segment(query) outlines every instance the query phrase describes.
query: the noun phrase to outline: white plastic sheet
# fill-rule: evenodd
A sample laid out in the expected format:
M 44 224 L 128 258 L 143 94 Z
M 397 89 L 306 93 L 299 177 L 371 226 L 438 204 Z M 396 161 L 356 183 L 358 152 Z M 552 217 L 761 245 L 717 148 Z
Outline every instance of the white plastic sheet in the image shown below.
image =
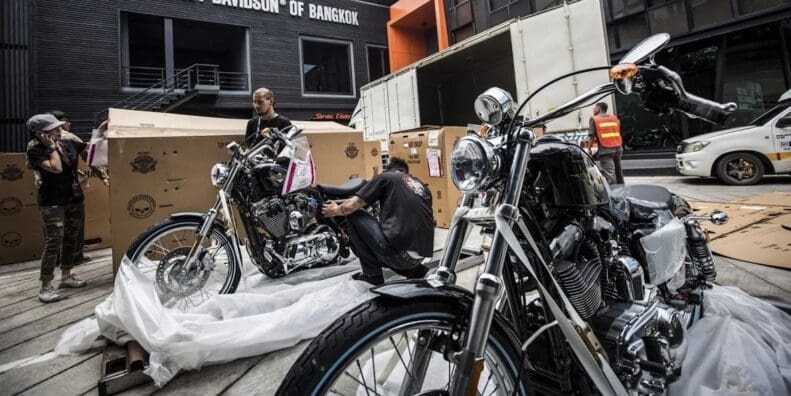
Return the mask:
M 640 239 L 642 245 L 645 251 L 649 277 L 651 285 L 659 285 L 672 280 L 668 285 L 672 290 L 684 284 L 684 278 L 678 279 L 679 274 L 683 276 L 682 268 L 686 257 L 686 230 L 684 224 L 676 218 L 652 233 Z
M 704 303 L 705 308 L 704 317 L 689 330 L 689 348 L 683 362 L 681 378 L 670 386 L 670 395 L 751 395 L 778 396 L 791 394 L 791 317 L 765 301 L 752 297 L 735 287 L 716 286 L 707 292 Z
M 113 294 L 96 307 L 96 323 L 102 335 L 114 341 L 129 335 L 140 343 L 150 354 L 150 366 L 146 372 L 161 387 L 182 370 L 198 369 L 204 365 L 257 355 L 292 346 L 302 340 L 312 338 L 342 314 L 371 296 L 366 283 L 351 280 L 348 273 L 359 268 L 353 265 L 329 267 L 303 271 L 281 279 L 260 278 L 258 282 L 248 281 L 246 291 L 238 294 L 215 296 L 206 303 L 188 312 L 165 308 L 157 297 L 151 280 L 126 260 L 117 274 Z M 59 344 L 59 350 L 69 353 L 78 353 L 96 338 L 97 333 L 91 330 L 82 338 L 75 335 L 78 330 L 69 329 Z M 81 323 L 77 325 L 84 329 L 96 329 L 92 323 Z

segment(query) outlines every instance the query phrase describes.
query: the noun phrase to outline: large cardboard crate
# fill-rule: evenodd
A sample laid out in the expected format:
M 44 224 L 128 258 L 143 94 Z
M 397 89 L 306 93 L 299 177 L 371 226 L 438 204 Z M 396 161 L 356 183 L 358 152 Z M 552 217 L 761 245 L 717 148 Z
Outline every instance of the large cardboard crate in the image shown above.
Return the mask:
M 416 177 L 428 185 L 433 197 L 433 213 L 438 227 L 449 228 L 455 210 L 460 204 L 462 195 L 456 188 L 449 175 L 449 157 L 456 141 L 466 135 L 466 127 L 445 126 L 443 127 L 425 127 L 415 130 L 391 133 L 389 137 L 389 156 L 401 158 L 407 162 L 410 168 L 410 174 Z M 430 169 L 429 153 L 435 155 L 431 160 L 435 162 L 433 175 Z
M 43 251 L 43 226 L 37 203 L 37 193 L 33 171 L 26 167 L 26 153 L 2 153 L 0 157 L 0 265 L 38 259 Z M 88 178 L 82 182 L 86 208 L 85 227 L 85 247 L 89 250 L 110 247 L 111 241 L 109 206 L 109 188 L 96 178 Z M 87 173 L 88 168 L 84 163 L 80 163 L 80 168 Z
M 131 243 L 147 229 L 177 212 L 206 212 L 216 197 L 217 189 L 211 185 L 209 175 L 213 164 L 230 159 L 224 147 L 232 141 L 242 142 L 247 121 L 242 119 L 229 119 L 110 109 L 110 122 L 108 130 L 110 169 L 112 180 L 110 193 L 113 241 L 113 263 L 116 270 Z M 366 151 L 361 132 L 333 122 L 292 121 L 304 129 L 314 158 L 318 183 L 341 184 L 352 177 L 364 177 L 366 173 Z

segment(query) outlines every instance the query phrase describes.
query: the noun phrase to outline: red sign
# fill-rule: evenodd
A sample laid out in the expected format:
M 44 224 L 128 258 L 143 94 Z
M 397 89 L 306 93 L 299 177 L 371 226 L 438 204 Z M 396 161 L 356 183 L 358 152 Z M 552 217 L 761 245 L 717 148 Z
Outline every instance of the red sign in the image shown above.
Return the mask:
M 351 113 L 341 112 L 343 113 L 328 113 L 316 112 L 310 120 L 317 121 L 349 121 L 351 118 Z

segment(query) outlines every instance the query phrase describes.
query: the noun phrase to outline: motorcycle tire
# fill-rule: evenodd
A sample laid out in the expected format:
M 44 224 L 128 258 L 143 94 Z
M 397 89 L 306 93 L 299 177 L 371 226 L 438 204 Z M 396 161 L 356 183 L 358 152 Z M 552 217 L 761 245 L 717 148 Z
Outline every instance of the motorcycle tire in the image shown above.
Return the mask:
M 160 235 L 179 228 L 194 228 L 196 231 L 203 223 L 203 218 L 198 216 L 184 218 L 169 218 L 149 228 L 135 239 L 126 252 L 126 256 L 133 262 L 137 262 L 139 255 L 143 254 L 143 248 Z M 231 247 L 230 262 L 228 266 L 228 272 L 226 276 L 225 281 L 217 294 L 231 294 L 235 292 L 241 279 L 242 265 L 241 257 L 239 257 L 235 248 Z M 226 235 L 226 228 L 220 224 L 215 224 L 212 229 L 212 236 L 230 245 L 231 242 Z
M 393 331 L 421 323 L 436 321 L 451 328 L 466 331 L 469 312 L 460 301 L 417 298 L 406 300 L 394 300 L 382 297 L 377 297 L 362 304 L 343 315 L 316 337 L 293 365 L 279 387 L 275 395 L 321 395 L 328 394 L 336 381 L 344 372 L 348 376 L 347 367 L 359 367 L 360 363 L 357 357 L 367 355 L 367 350 L 374 350 L 378 340 L 385 339 Z M 525 376 L 519 376 L 521 353 L 518 344 L 503 328 L 500 321 L 495 321 L 491 328 L 487 344 L 487 356 L 496 356 L 496 360 L 502 361 L 505 370 L 499 369 L 500 365 L 495 365 L 499 373 L 505 372 L 513 385 L 519 382 L 519 395 L 531 394 Z M 482 374 L 479 386 L 486 379 Z M 356 359 L 357 366 L 351 366 Z M 406 363 L 402 359 L 401 363 L 406 367 Z M 373 363 L 374 371 L 378 364 Z M 403 356 L 410 356 L 404 351 Z

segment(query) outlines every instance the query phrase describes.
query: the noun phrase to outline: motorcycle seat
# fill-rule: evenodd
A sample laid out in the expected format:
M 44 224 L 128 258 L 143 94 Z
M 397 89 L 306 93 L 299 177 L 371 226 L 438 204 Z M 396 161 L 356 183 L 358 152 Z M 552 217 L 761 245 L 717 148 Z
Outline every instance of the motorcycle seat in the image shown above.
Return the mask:
M 613 196 L 625 197 L 631 205 L 641 207 L 647 209 L 670 209 L 674 206 L 672 193 L 664 187 L 652 185 L 626 185 L 617 184 L 609 186 Z
M 317 187 L 319 190 L 329 196 L 336 197 L 346 197 L 350 196 L 354 194 L 362 188 L 367 182 L 365 179 L 359 178 L 354 178 L 347 180 L 343 185 L 339 186 L 324 184 L 318 184 Z

